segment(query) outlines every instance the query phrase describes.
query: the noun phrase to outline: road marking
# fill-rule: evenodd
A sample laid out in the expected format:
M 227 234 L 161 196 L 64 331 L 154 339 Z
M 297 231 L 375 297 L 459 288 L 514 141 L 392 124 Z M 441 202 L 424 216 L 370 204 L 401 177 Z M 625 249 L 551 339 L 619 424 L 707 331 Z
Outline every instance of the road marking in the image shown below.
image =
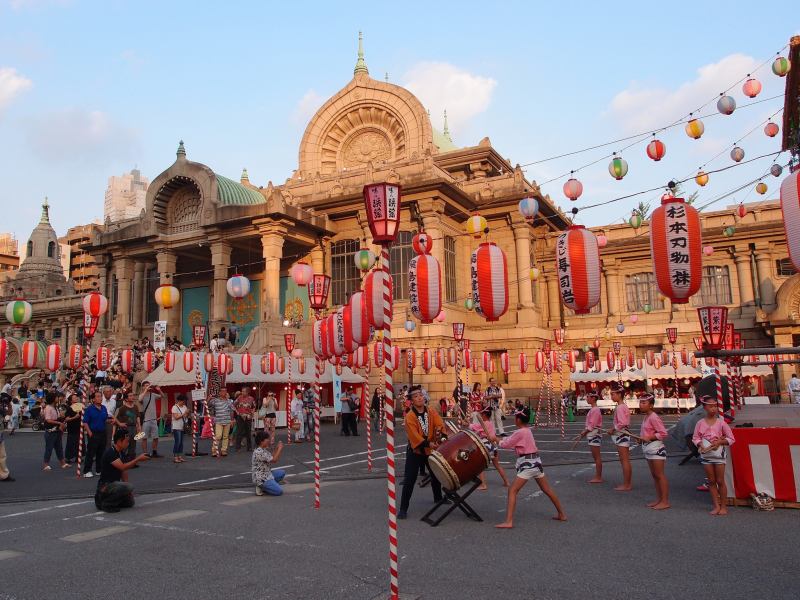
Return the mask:
M 253 495 L 248 497 L 243 498 L 239 498 L 232 500 L 222 502 L 221 504 L 228 506 L 238 506 L 260 501 L 263 499 L 252 492 Z
M 173 512 L 157 516 L 148 518 L 147 521 L 160 522 L 168 522 L 191 517 L 201 515 L 206 513 L 206 511 L 200 510 L 183 510 L 179 511 Z
M 44 507 L 46 508 L 33 509 L 33 510 L 18 512 L 0 516 L 0 519 L 2 519 L 31 514 L 52 510 L 53 507 Z
M 63 508 L 70 507 L 78 505 L 87 504 L 92 502 L 92 500 L 85 500 L 87 501 L 82 501 L 65 504 L 55 506 L 55 508 Z
M 163 503 L 193 497 L 200 495 L 199 493 L 190 493 L 192 494 L 187 494 L 165 498 L 157 500 L 146 502 L 141 503 L 140 506 L 151 505 Z
M 72 535 L 61 538 L 61 540 L 76 543 L 91 541 L 131 530 L 133 527 L 121 526 L 112 526 L 95 530 Z
M 218 480 L 235 476 L 237 474 L 229 474 L 225 475 L 192 481 L 180 483 L 176 485 L 182 486 L 195 484 Z
M 11 550 L 0 550 L 0 561 L 16 557 L 21 555 L 24 553 Z

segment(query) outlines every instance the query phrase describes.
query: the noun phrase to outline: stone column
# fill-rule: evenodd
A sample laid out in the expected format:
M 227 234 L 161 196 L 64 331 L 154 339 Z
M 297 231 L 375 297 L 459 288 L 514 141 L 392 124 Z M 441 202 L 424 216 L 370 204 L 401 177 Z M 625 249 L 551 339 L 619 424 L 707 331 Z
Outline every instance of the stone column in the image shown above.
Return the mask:
M 98 289 L 106 298 L 111 299 L 108 281 L 108 272 L 107 259 L 105 254 L 95 256 L 98 272 Z M 101 317 L 98 326 L 99 329 L 106 330 L 109 328 L 109 321 L 111 318 L 108 312 Z
M 609 322 L 617 322 L 620 314 L 619 300 L 620 296 L 619 291 L 619 273 L 616 266 L 609 265 L 604 267 L 604 271 L 606 282 L 607 304 L 607 311 Z
M 134 261 L 133 297 L 132 328 L 134 330 L 137 337 L 141 335 L 141 331 L 143 326 L 144 304 L 145 284 L 144 278 L 145 272 L 145 263 L 141 261 Z
M 779 394 L 779 402 L 783 403 L 787 403 L 791 401 L 788 395 L 787 386 L 790 379 L 793 373 L 800 373 L 800 371 L 796 370 L 797 365 L 786 364 L 776 365 L 777 375 L 776 381 L 777 391 Z M 793 346 L 793 339 L 792 330 L 788 328 L 786 329 L 776 329 L 774 338 L 776 347 L 789 347 Z
M 118 290 L 118 297 L 116 309 L 116 315 L 118 332 L 124 335 L 130 335 L 130 315 L 131 281 L 133 273 L 132 270 L 133 264 L 131 259 L 125 258 L 120 258 L 115 262 Z
M 311 265 L 314 273 L 319 274 L 324 274 L 326 271 L 326 266 L 324 260 L 324 252 L 322 246 L 316 246 L 310 250 L 310 255 Z M 326 240 L 322 243 L 327 244 L 329 240 Z
M 752 279 L 750 255 L 748 247 L 737 247 L 733 256 L 736 268 L 739 292 L 740 305 L 743 313 L 746 307 L 753 307 L 755 298 Z
M 262 322 L 272 321 L 274 325 L 280 325 L 281 320 L 280 307 L 280 269 L 284 239 L 287 232 L 286 227 L 278 224 L 267 224 L 260 228 L 263 256 L 265 260 L 264 276 L 262 284 Z
M 518 291 L 518 302 L 520 307 L 525 308 L 530 308 L 534 307 L 530 277 L 530 229 L 527 223 L 516 223 L 512 225 L 515 243 L 516 259 L 516 275 Z
M 167 250 L 159 250 L 156 255 L 159 278 L 160 285 L 174 285 L 174 274 L 176 269 L 177 257 L 173 251 Z M 169 320 L 170 311 L 176 311 L 179 307 L 174 307 L 171 309 L 166 309 L 159 307 L 159 320 L 168 322 L 168 335 L 173 336 L 177 331 L 177 319 Z M 173 324 L 169 321 L 175 321 Z
M 211 311 L 210 310 L 211 331 L 216 332 L 228 322 L 227 313 L 227 290 L 226 288 L 227 280 L 232 274 L 230 271 L 230 260 L 232 248 L 228 243 L 221 241 L 216 241 L 211 244 L 211 260 L 213 267 L 213 291 Z
M 546 280 L 548 299 L 548 311 L 549 327 L 555 327 L 560 325 L 561 316 L 560 309 L 560 298 L 559 281 L 556 274 L 547 272 Z
M 756 262 L 761 303 L 762 308 L 765 312 L 769 312 L 775 308 L 776 291 L 774 282 L 772 278 L 772 254 L 769 246 L 756 246 Z

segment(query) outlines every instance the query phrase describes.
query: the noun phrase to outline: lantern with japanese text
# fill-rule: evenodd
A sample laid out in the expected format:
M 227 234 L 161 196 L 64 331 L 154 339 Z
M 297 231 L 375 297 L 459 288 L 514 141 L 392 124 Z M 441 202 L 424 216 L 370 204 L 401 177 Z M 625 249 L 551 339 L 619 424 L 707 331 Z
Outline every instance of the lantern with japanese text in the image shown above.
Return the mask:
M 493 242 L 480 243 L 478 248 L 471 254 L 471 275 L 472 295 L 475 302 L 475 311 L 489 321 L 496 321 L 508 310 L 509 296 L 508 275 L 506 257 L 503 251 Z
M 526 373 L 529 368 L 529 362 L 526 353 L 520 352 L 518 357 L 518 361 L 519 369 L 520 373 Z
M 261 362 L 261 370 L 263 374 L 274 374 L 277 369 L 277 356 L 275 352 L 270 351 L 263 355 Z
M 69 347 L 66 363 L 69 369 L 76 370 L 81 368 L 83 362 L 84 350 L 83 346 L 78 344 L 74 344 Z
M 330 288 L 331 277 L 324 274 L 314 273 L 307 287 L 307 291 L 309 300 L 309 305 L 311 309 L 317 311 L 322 310 L 326 307 Z
M 96 365 L 99 370 L 105 371 L 109 368 L 110 364 L 110 349 L 105 346 L 100 346 L 96 352 Z
M 699 319 L 703 338 L 702 349 L 716 350 L 721 349 L 724 345 L 728 314 L 728 308 L 723 306 L 705 306 L 697 309 Z
M 377 341 L 374 345 L 373 359 L 376 367 L 381 367 L 384 365 L 385 359 L 384 345 L 382 341 Z
M 556 256 L 555 265 L 558 278 L 558 285 L 564 305 L 573 310 L 577 315 L 586 314 L 600 301 L 600 268 L 599 251 L 594 234 L 581 225 L 571 225 L 568 231 L 559 235 L 556 244 Z
M 164 354 L 164 369 L 166 373 L 172 373 L 176 365 L 176 359 L 174 351 L 166 351 Z
M 687 304 L 690 297 L 698 291 L 702 282 L 702 245 L 700 219 L 697 210 L 687 204 L 682 198 L 662 197 L 662 204 L 653 213 L 650 226 L 651 252 L 658 288 L 662 294 L 670 298 L 673 304 Z
M 21 357 L 21 363 L 24 369 L 34 369 L 39 359 L 39 346 L 37 342 L 33 341 L 25 341 L 22 346 Z
M 577 351 L 569 349 L 566 354 L 567 362 L 570 372 L 575 372 L 577 356 Z
M 366 298 L 363 292 L 358 291 L 352 294 L 349 302 L 350 310 L 351 335 L 355 345 L 364 345 L 368 343 L 371 333 L 367 313 Z
M 251 286 L 250 281 L 247 277 L 237 273 L 230 277 L 226 282 L 226 290 L 229 296 L 235 299 L 240 299 L 245 297 L 249 294 Z
M 8 302 L 5 308 L 6 319 L 13 325 L 20 326 L 27 324 L 30 320 L 32 316 L 32 305 L 26 301 L 21 299 L 17 299 Z
M 433 355 L 432 351 L 428 348 L 424 348 L 422 351 L 422 367 L 425 373 L 429 373 L 433 365 Z
M 780 188 L 780 199 L 789 257 L 796 271 L 800 271 L 800 168 L 786 177 L 783 181 Z
M 49 344 L 46 349 L 45 366 L 46 370 L 53 372 L 58 370 L 61 365 L 61 347 L 57 344 Z
M 606 360 L 607 370 L 610 370 L 609 371 L 613 369 L 616 362 L 616 360 L 615 355 L 613 351 L 609 350 L 606 356 Z
M 195 358 L 193 353 L 186 351 L 183 355 L 182 359 L 184 371 L 188 373 L 194 371 Z
M 590 351 L 585 354 L 584 365 L 584 371 L 586 372 L 594 368 L 595 360 L 594 353 Z
M 389 311 L 390 315 L 392 311 L 392 278 L 383 270 L 373 270 L 365 277 L 364 284 L 364 294 L 366 302 L 367 316 L 368 321 L 371 326 L 377 329 L 382 329 L 384 326 L 384 286 L 388 285 Z
M 635 367 L 636 363 L 635 352 L 631 349 L 629 349 L 627 353 L 627 367 L 631 369 Z
M 297 286 L 304 287 L 312 280 L 313 274 L 313 270 L 311 266 L 304 261 L 299 261 L 290 268 L 289 274 Z
M 657 162 L 661 160 L 665 156 L 666 152 L 666 148 L 663 142 L 655 138 L 648 144 L 646 150 L 647 156 L 653 160 Z
M 419 254 L 411 259 L 408 268 L 408 284 L 410 309 L 413 315 L 423 323 L 427 324 L 432 323 L 441 311 L 442 304 L 441 295 L 441 271 L 440 266 L 436 258 L 429 254 Z
M 365 185 L 363 191 L 368 222 L 374 243 L 382 245 L 393 242 L 397 236 L 400 219 L 401 197 L 401 185 L 385 183 L 380 183 Z
M 417 360 L 416 357 L 416 350 L 412 348 L 408 348 L 405 352 L 406 352 L 406 369 L 408 373 L 412 373 L 416 365 Z
M 246 351 L 240 354 L 240 368 L 243 375 L 249 375 L 251 371 L 252 367 L 252 358 L 249 352 Z
M 178 303 L 180 299 L 180 295 L 179 291 L 175 286 L 169 285 L 161 285 L 156 290 L 154 294 L 156 304 L 163 309 L 170 309 Z
M 349 350 L 345 346 L 345 332 L 343 312 L 342 312 L 341 308 L 334 313 L 329 318 L 330 322 L 329 327 L 329 333 L 331 341 L 331 347 L 333 355 L 340 357 Z
M 581 182 L 573 177 L 571 177 L 565 183 L 563 187 L 563 191 L 566 197 L 572 201 L 576 201 L 582 194 L 583 190 L 583 186 Z
M 474 213 L 465 223 L 465 231 L 476 239 L 480 239 L 488 230 L 488 221 L 478 213 Z
M 466 346 L 463 352 L 465 365 L 466 365 L 468 369 L 472 363 L 473 354 L 471 349 L 467 347 Z
M 392 370 L 398 370 L 400 366 L 401 360 L 401 348 L 393 344 L 390 354 L 389 358 L 391 362 L 391 366 Z
M 142 356 L 142 362 L 144 369 L 148 374 L 154 371 L 157 365 L 157 359 L 153 351 L 146 351 Z M 212 356 L 212 363 L 213 361 L 213 354 Z

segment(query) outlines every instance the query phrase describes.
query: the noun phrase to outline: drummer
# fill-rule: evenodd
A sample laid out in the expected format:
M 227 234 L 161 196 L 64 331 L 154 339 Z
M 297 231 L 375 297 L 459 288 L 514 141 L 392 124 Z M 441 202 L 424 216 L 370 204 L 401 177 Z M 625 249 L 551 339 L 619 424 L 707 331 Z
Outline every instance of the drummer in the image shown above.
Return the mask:
M 403 486 L 399 511 L 397 516 L 399 520 L 407 518 L 407 513 L 417 477 L 421 466 L 427 466 L 430 453 L 435 449 L 446 435 L 444 423 L 438 412 L 426 406 L 425 397 L 422 387 L 417 385 L 411 388 L 409 392 L 411 403 L 410 410 L 405 414 L 404 423 L 408 439 Z M 434 502 L 439 502 L 442 498 L 441 485 L 429 468 L 430 480 Z
M 493 464 L 495 468 L 498 472 L 503 482 L 503 487 L 509 487 L 509 483 L 506 474 L 499 461 L 497 445 L 490 440 L 496 439 L 496 430 L 492 421 L 492 417 L 493 407 L 487 406 L 480 411 L 481 424 L 475 423 L 470 425 L 469 429 L 476 433 L 480 437 L 490 456 Z M 488 489 L 484 470 L 478 475 L 482 483 L 478 489 L 484 491 Z

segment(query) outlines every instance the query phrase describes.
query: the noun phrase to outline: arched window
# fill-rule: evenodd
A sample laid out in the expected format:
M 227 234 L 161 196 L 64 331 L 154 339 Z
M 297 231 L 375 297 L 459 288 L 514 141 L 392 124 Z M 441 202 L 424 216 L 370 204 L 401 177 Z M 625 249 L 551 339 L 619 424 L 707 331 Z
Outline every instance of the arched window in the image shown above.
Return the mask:
M 52 240 L 48 243 L 47 252 L 47 257 L 50 258 L 54 258 L 55 250 L 55 244 Z
M 33 242 L 29 240 L 27 243 L 27 256 L 32 256 L 33 254 Z
M 444 296 L 446 302 L 457 302 L 456 263 L 456 241 L 454 237 L 450 236 L 445 236 L 444 241 L 444 279 L 445 277 Z
M 332 277 L 331 288 L 331 300 L 333 305 L 342 305 L 346 303 L 352 293 L 359 290 L 361 280 L 359 271 L 354 262 L 354 255 L 360 245 L 358 239 L 346 239 L 331 243 L 331 273 Z

